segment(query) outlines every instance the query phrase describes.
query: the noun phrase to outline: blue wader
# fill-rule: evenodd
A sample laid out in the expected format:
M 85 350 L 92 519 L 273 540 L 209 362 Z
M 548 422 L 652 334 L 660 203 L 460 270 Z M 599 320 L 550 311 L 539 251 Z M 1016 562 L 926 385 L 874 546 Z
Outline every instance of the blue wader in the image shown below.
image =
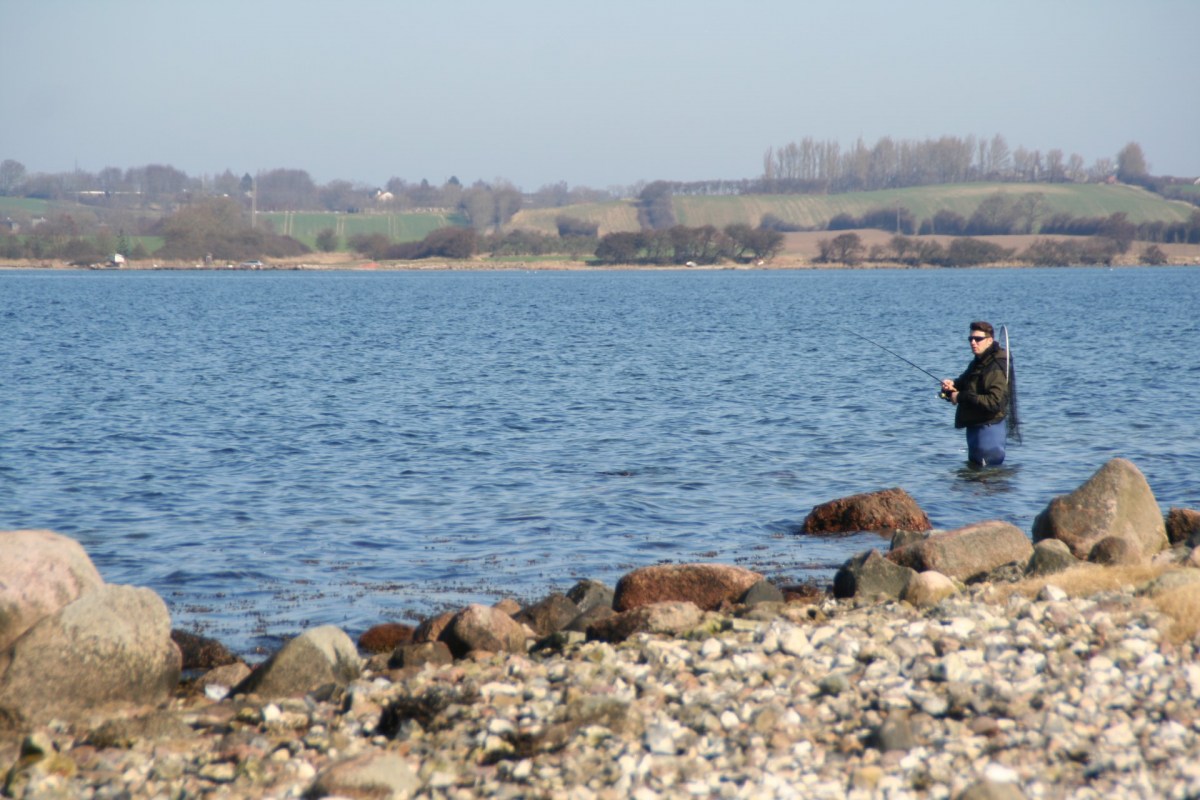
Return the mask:
M 993 466 L 1002 464 L 1005 458 L 1006 420 L 1002 420 L 987 425 L 969 426 L 966 429 L 969 462 L 983 466 Z

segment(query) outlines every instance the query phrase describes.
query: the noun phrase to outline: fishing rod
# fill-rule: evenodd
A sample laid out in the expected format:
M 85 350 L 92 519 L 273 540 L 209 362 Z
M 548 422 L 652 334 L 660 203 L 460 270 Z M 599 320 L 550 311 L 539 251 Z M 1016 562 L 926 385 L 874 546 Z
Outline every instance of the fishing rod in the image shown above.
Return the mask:
M 851 330 L 847 332 L 876 346 L 934 379 L 940 386 L 942 379 L 892 350 L 877 342 Z

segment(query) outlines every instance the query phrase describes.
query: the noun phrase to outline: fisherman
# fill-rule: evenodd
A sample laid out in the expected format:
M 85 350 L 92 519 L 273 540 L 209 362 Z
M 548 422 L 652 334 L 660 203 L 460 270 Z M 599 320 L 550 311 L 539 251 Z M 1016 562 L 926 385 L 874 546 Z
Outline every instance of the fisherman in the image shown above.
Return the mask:
M 1017 437 L 1015 406 L 1015 383 L 1008 351 L 995 341 L 993 325 L 985 321 L 970 322 L 968 340 L 974 357 L 963 374 L 956 379 L 943 379 L 941 396 L 956 406 L 954 427 L 966 429 L 969 462 L 978 466 L 993 466 L 1002 464 L 1006 454 L 1006 440 L 1009 435 Z

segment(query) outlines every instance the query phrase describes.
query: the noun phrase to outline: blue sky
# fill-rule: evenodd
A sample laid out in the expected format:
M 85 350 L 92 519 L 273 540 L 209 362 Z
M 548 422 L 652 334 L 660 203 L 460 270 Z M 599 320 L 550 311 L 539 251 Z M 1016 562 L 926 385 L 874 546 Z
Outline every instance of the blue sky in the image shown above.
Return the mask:
M 193 176 L 280 168 L 305 169 L 320 183 L 339 178 L 379 186 L 392 177 L 441 183 L 452 175 L 464 181 L 505 179 L 528 191 L 556 182 L 603 188 L 657 179 L 690 180 L 757 177 L 767 148 L 810 137 L 848 145 L 863 140 L 1003 135 L 1011 147 L 1079 153 L 1088 165 L 1136 140 L 1155 174 L 1200 175 L 1200 3 L 1193 0 L 996 0 L 830 0 L 823 2 L 672 0 L 520 0 L 500 1 L 302 0 L 0 0 L 0 159 L 16 159 L 32 173 L 169 164 Z

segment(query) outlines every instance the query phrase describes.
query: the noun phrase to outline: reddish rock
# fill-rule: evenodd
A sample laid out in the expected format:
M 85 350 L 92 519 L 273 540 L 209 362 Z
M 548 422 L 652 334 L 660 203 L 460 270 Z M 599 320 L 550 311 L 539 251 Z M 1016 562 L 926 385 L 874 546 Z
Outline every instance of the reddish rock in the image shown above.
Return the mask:
M 1135 465 L 1124 459 L 1117 458 L 1109 461 L 1074 492 L 1054 498 L 1034 520 L 1032 531 L 1034 542 L 1052 538 L 1064 541 L 1077 559 L 1087 559 L 1094 546 L 1106 537 L 1126 538 L 1143 557 L 1151 557 L 1167 547 L 1168 543 L 1164 518 L 1148 483 Z
M 1010 523 L 999 521 L 989 521 L 970 525 L 954 530 L 936 533 L 920 541 L 892 551 L 886 556 L 889 560 L 918 572 L 935 571 L 949 577 L 964 581 L 989 572 L 1005 564 L 1018 563 L 1024 568 L 1033 553 L 1032 541 L 1019 529 Z
M 814 507 L 804 521 L 800 531 L 810 534 L 825 534 L 868 531 L 890 534 L 900 531 L 926 531 L 932 528 L 929 517 L 903 489 L 893 488 L 876 492 L 859 494 L 831 501 Z
M 239 660 L 224 645 L 217 640 L 180 630 L 172 630 L 170 636 L 180 650 L 183 670 L 210 670 L 217 667 L 233 664 Z
M 507 614 L 495 608 L 472 604 L 454 615 L 439 638 L 447 644 L 455 657 L 461 658 L 471 651 L 522 653 L 526 651 L 526 636 L 523 626 L 515 621 Z
M 0 652 L 4 651 L 19 637 L 40 620 L 54 613 L 86 593 L 100 588 L 104 582 L 83 548 L 75 540 L 47 530 L 0 531 Z
M 1167 535 L 1169 543 L 1173 545 L 1187 543 L 1194 537 L 1200 538 L 1200 511 L 1189 509 L 1172 507 L 1168 511 L 1165 521 Z
M 359 637 L 358 644 L 359 648 L 364 652 L 373 654 L 393 651 L 398 647 L 412 642 L 415 630 L 412 626 L 399 623 L 381 623 L 370 628 Z
M 702 616 L 700 608 L 694 603 L 677 601 L 648 604 L 595 621 L 587 629 L 587 639 L 617 643 L 639 633 L 677 635 L 690 630 L 700 623 Z
M 705 610 L 715 610 L 726 602 L 735 602 L 751 587 L 763 579 L 763 575 L 741 567 L 719 564 L 683 564 L 679 565 L 659 565 L 638 569 L 623 576 L 618 582 L 614 594 L 613 609 L 621 613 L 644 605 L 674 601 L 690 602 Z
M 844 598 L 854 597 L 899 599 L 916 573 L 910 568 L 902 566 L 883 556 L 875 548 L 848 559 L 834 576 L 833 593 L 835 597 Z

